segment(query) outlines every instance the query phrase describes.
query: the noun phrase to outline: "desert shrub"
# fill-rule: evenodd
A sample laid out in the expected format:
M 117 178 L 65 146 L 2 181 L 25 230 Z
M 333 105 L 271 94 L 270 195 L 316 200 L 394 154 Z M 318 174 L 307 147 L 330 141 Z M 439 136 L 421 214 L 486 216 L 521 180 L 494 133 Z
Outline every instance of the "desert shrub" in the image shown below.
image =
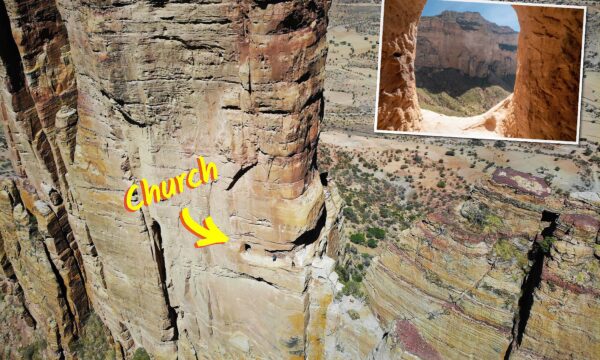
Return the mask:
M 343 213 L 346 219 L 347 219 L 351 222 L 356 223 L 358 222 L 358 218 L 356 214 L 353 209 L 349 207 L 345 207 L 343 211 Z
M 506 147 L 506 143 L 504 141 L 499 140 L 495 141 L 494 146 L 494 147 L 499 148 L 504 148 Z
M 132 360 L 151 360 L 150 356 L 149 355 L 144 348 L 138 348 L 134 353 Z
M 42 340 L 37 340 L 30 344 L 26 346 L 19 349 L 20 354 L 22 359 L 29 360 L 40 360 L 44 359 L 43 353 L 46 348 L 47 344 L 45 340 L 41 339 Z
M 455 156 L 455 151 L 453 150 L 449 150 L 447 151 L 446 151 L 445 155 L 448 156 Z
M 550 253 L 552 246 L 557 239 L 555 237 L 551 236 L 546 236 L 540 241 L 539 245 L 543 252 L 547 254 Z
M 98 360 L 115 359 L 114 349 L 109 345 L 108 338 L 109 335 L 101 320 L 95 313 L 91 313 L 83 325 L 80 338 L 74 343 L 73 347 L 79 358 L 84 359 Z
M 446 183 L 442 180 L 440 180 L 437 184 L 436 186 L 439 188 L 444 188 L 446 187 Z
M 364 234 L 360 233 L 355 233 L 350 236 L 350 239 L 352 243 L 362 245 L 365 243 L 365 238 Z
M 342 283 L 346 283 L 350 279 L 350 275 L 346 269 L 347 268 L 340 266 L 342 265 L 337 264 L 335 268 L 336 273 L 338 274 L 339 278 Z
M 385 230 L 382 229 L 377 227 L 371 227 L 367 229 L 367 233 L 369 237 L 374 238 L 381 240 L 385 238 Z
M 364 298 L 364 294 L 360 288 L 360 283 L 354 282 L 352 279 L 345 284 L 343 289 L 342 290 L 342 294 L 346 296 L 352 296 L 360 299 Z
M 355 310 L 351 309 L 347 311 L 348 314 L 352 320 L 356 320 L 360 318 L 360 316 L 358 312 Z
M 367 245 L 370 248 L 376 248 L 378 244 L 377 240 L 376 240 L 372 238 L 368 240 Z
M 493 250 L 498 257 L 503 260 L 506 261 L 516 260 L 520 267 L 524 267 L 528 264 L 527 256 L 524 252 L 520 251 L 516 246 L 506 239 L 501 239 L 495 243 L 493 247 Z

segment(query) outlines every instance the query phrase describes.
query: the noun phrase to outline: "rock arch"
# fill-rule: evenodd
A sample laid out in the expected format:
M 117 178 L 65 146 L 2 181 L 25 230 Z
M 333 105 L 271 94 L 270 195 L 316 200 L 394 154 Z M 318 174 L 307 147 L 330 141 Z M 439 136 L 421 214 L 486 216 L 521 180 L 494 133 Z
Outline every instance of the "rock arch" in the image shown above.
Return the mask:
M 575 141 L 577 134 L 577 121 L 579 105 L 579 86 L 582 51 L 582 36 L 584 17 L 584 9 L 572 9 L 513 5 L 518 17 L 521 28 L 517 61 L 517 71 L 514 95 L 510 101 L 508 115 L 498 124 L 499 130 L 505 137 L 552 140 Z M 381 60 L 381 73 L 379 87 L 378 130 L 420 131 L 422 117 L 416 91 L 414 67 L 418 23 L 426 1 L 422 0 L 414 1 L 388 0 L 385 4 Z

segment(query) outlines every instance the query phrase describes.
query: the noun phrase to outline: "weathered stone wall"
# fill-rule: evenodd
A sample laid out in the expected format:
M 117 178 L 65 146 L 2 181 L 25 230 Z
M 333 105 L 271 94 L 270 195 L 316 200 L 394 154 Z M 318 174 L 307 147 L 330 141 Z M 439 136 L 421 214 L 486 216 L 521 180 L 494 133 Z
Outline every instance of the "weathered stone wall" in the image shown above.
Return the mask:
M 584 13 L 582 9 L 569 9 L 523 6 L 515 6 L 521 29 L 518 48 L 517 75 L 513 100 L 513 112 L 504 125 L 506 136 L 513 137 L 551 140 L 576 141 L 579 100 L 579 91 Z
M 32 295 L 55 299 L 30 310 L 37 322 L 47 323 L 52 357 L 73 356 L 69 346 L 90 303 L 112 333 L 120 355 L 130 356 L 137 347 L 144 347 L 157 358 L 231 357 L 294 358 L 309 352 L 319 357 L 323 349 L 309 341 L 305 331 L 324 331 L 324 324 L 311 322 L 311 303 L 319 303 L 319 296 L 309 297 L 313 260 L 325 254 L 328 236 L 337 237 L 338 211 L 331 200 L 326 208 L 324 187 L 316 170 L 315 155 L 323 109 L 323 73 L 327 50 L 325 38 L 329 1 L 245 2 L 232 1 L 200 3 L 151 1 L 90 2 L 65 0 L 57 2 L 6 2 L 6 21 L 2 21 L 2 120 L 8 135 L 18 179 L 7 184 L 0 198 L 4 214 L 0 219 L 4 247 L 15 240 L 32 242 L 33 250 L 25 254 L 7 250 L 9 261 L 22 285 L 27 302 L 45 303 Z M 132 183 L 144 178 L 153 184 L 193 168 L 199 154 L 218 165 L 220 180 L 132 214 L 123 209 L 123 193 Z M 179 223 L 179 210 L 187 206 L 198 220 L 210 215 L 231 241 L 223 245 L 197 250 L 193 246 L 195 239 Z M 17 218 L 28 220 L 25 229 L 42 237 L 15 237 Z M 41 266 L 49 268 L 38 279 L 27 274 Z M 40 257 L 42 265 L 28 265 L 29 256 Z
M 416 43 L 418 22 L 425 4 L 426 0 L 407 1 L 401 0 L 392 0 L 384 2 L 383 35 L 381 42 L 381 66 L 380 70 L 378 116 L 377 129 L 382 130 L 416 131 L 420 129 L 421 114 L 416 89 L 416 84 L 414 72 L 414 63 L 416 55 Z

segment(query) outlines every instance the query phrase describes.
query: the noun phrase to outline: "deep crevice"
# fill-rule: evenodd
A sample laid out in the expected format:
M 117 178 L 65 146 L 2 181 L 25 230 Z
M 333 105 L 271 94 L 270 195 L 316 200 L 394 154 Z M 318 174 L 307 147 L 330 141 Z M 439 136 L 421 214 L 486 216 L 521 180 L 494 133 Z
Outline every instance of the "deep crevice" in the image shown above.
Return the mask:
M 518 311 L 513 322 L 513 328 L 512 332 L 513 338 L 508 347 L 504 357 L 505 360 L 509 360 L 513 350 L 517 349 L 521 345 L 525 332 L 534 302 L 534 295 L 535 291 L 541 284 L 543 269 L 546 256 L 548 255 L 536 239 L 533 244 L 528 254 L 528 259 L 533 263 L 523 282 L 521 289 L 521 296 L 518 302 Z M 560 214 L 544 210 L 542 214 L 541 222 L 551 222 L 548 226 L 541 231 L 542 239 L 553 235 L 558 225 L 557 222 Z
M 324 205 L 321 215 L 318 220 L 314 228 L 305 232 L 298 237 L 293 243 L 295 248 L 297 247 L 309 245 L 313 243 L 319 238 L 320 234 L 326 223 L 327 214 L 327 210 Z
M 324 172 L 319 174 L 321 183 L 324 187 L 327 187 L 328 185 L 328 172 Z
M 24 87 L 25 87 L 25 77 L 23 71 L 22 62 L 20 57 L 18 48 L 12 34 L 10 26 L 10 21 L 3 1 L 0 5 L 0 58 L 5 66 L 10 88 L 8 89 L 10 93 L 15 93 Z
M 40 243 L 41 243 L 46 256 L 50 265 L 52 271 L 56 279 L 60 291 L 59 295 L 64 299 L 68 318 L 68 322 L 72 323 L 74 326 L 74 334 L 77 339 L 78 335 L 78 324 L 74 320 L 75 318 L 73 313 L 73 309 L 71 309 L 71 304 L 68 299 L 68 293 L 67 288 L 65 282 L 60 273 L 58 269 L 52 260 L 50 253 L 43 239 Z M 60 334 L 56 334 L 59 340 L 58 345 L 61 349 L 61 358 L 63 358 L 65 354 L 62 354 L 62 340 L 60 340 Z
M 162 237 L 160 224 L 153 219 L 150 228 L 153 241 L 155 257 L 159 274 L 160 284 L 168 311 L 168 315 L 171 325 L 174 330 L 173 338 L 170 340 L 176 341 L 178 338 L 177 317 L 177 313 L 173 307 L 171 306 L 166 282 L 166 267 L 164 257 L 164 250 L 162 242 Z

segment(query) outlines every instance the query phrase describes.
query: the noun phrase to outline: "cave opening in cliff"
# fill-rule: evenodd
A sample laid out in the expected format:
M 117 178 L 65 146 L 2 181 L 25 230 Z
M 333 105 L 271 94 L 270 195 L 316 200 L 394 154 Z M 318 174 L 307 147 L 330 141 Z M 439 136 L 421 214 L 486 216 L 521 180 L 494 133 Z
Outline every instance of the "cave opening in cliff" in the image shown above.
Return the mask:
M 573 143 L 577 141 L 580 109 L 585 7 L 577 6 L 535 5 L 522 3 L 430 0 L 403 1 L 385 0 L 384 5 L 375 130 L 427 135 L 496 139 L 501 138 L 512 139 L 556 141 Z
M 417 26 L 416 52 L 414 71 L 418 100 L 424 121 L 451 121 L 450 126 L 468 128 L 475 126 L 483 131 L 495 132 L 498 123 L 494 121 L 472 121 L 471 117 L 476 117 L 489 111 L 511 96 L 514 90 L 517 67 L 517 55 L 519 32 L 520 28 L 516 12 L 509 4 L 483 4 L 428 0 L 425 5 Z

